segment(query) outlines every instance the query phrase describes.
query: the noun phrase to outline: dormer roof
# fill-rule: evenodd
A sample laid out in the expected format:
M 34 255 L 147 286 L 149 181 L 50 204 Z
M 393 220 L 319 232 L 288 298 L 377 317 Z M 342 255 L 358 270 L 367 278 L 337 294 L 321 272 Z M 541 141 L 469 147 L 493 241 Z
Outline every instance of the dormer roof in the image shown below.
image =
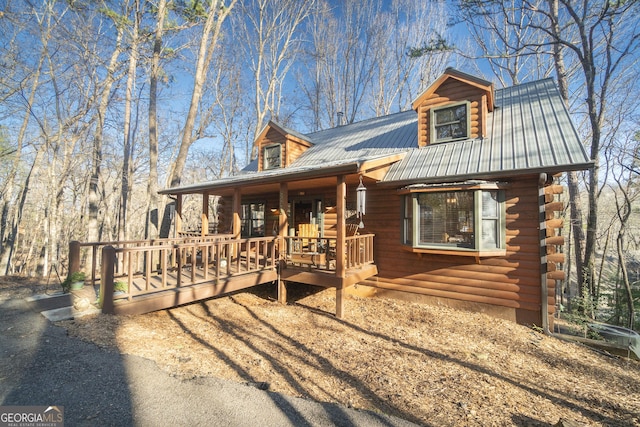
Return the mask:
M 494 85 L 493 83 L 472 75 L 460 71 L 450 67 L 445 70 L 445 72 L 438 79 L 413 101 L 412 106 L 413 110 L 417 111 L 420 106 L 428 99 L 449 79 L 454 79 L 464 84 L 469 85 L 486 92 L 487 104 L 487 108 L 488 112 L 492 112 L 494 108 Z
M 313 141 L 306 135 L 288 128 L 276 122 L 277 121 L 270 120 L 264 127 L 254 142 L 256 143 L 262 140 L 267 134 L 269 130 L 273 129 L 289 139 L 299 142 L 304 143 L 308 146 L 313 145 Z

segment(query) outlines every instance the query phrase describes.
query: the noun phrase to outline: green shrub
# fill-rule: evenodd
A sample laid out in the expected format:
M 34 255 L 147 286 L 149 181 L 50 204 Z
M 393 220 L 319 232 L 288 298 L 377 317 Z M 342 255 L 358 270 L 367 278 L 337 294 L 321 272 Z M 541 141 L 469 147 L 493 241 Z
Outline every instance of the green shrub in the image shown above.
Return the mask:
M 78 271 L 74 272 L 67 276 L 67 278 L 61 284 L 63 292 L 68 293 L 71 289 L 72 284 L 78 282 L 84 282 L 86 278 L 86 276 L 84 272 Z

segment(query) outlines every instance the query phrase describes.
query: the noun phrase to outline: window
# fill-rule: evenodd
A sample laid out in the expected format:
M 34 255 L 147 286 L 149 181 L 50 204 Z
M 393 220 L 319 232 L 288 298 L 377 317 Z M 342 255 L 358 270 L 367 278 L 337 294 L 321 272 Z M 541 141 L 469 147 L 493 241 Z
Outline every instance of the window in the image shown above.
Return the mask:
M 431 110 L 432 136 L 431 140 L 436 143 L 470 138 L 470 125 L 469 102 L 465 102 L 439 108 L 434 108 Z
M 504 249 L 505 245 L 503 192 L 499 190 L 472 190 L 464 191 L 417 192 L 406 195 L 404 200 L 403 219 L 403 243 L 416 248 L 446 249 L 468 251 L 487 251 Z
M 271 145 L 264 147 L 263 156 L 263 170 L 273 169 L 281 167 L 281 146 L 278 144 L 274 145 Z
M 242 204 L 241 209 L 241 237 L 265 237 L 265 203 L 248 203 L 246 204 Z

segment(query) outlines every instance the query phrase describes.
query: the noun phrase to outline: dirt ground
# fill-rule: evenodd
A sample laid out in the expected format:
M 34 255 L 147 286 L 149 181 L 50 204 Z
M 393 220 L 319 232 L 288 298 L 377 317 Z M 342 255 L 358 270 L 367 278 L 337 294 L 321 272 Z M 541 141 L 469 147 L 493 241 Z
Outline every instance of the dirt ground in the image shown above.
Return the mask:
M 261 287 L 254 290 L 173 309 L 129 317 L 98 315 L 57 323 L 73 335 L 107 349 L 148 358 L 174 376 L 185 379 L 210 376 L 249 383 L 261 389 L 387 413 L 424 425 L 451 426 L 534 426 L 573 422 L 577 425 L 640 426 L 640 362 L 610 355 L 544 335 L 530 328 L 480 314 L 454 310 L 446 307 L 415 304 L 388 299 L 348 297 L 345 303 L 345 319 L 334 318 L 335 292 L 307 287 L 297 289 L 290 287 L 288 306 L 277 303 L 274 288 Z M 0 300 L 44 291 L 43 286 L 28 281 L 0 278 Z

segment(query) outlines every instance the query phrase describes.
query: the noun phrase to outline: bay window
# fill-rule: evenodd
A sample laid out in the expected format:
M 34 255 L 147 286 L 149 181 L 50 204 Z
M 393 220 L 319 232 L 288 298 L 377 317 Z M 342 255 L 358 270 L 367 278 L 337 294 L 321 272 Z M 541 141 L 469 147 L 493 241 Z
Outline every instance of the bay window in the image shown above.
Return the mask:
M 452 250 L 477 252 L 503 250 L 505 246 L 504 217 L 505 217 L 504 196 L 501 190 L 474 189 L 470 190 L 412 192 L 404 196 L 403 211 L 403 243 L 414 248 Z

